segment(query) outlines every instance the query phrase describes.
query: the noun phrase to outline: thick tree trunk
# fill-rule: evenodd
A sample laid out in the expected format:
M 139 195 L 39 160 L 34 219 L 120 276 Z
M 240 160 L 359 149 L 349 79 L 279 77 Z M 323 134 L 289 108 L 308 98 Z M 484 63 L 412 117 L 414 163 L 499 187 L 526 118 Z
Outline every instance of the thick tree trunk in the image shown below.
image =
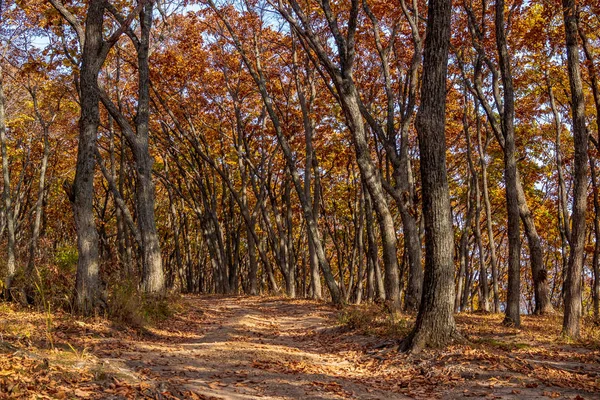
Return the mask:
M 100 288 L 99 265 L 99 251 L 98 247 L 99 239 L 94 217 L 94 173 L 95 169 L 97 133 L 100 120 L 99 109 L 98 77 L 99 71 L 104 60 L 99 60 L 98 55 L 102 46 L 104 2 L 90 2 L 87 14 L 85 33 L 85 42 L 83 46 L 82 63 L 80 71 L 80 92 L 81 114 L 79 124 L 79 138 L 76 171 L 71 198 L 74 213 L 77 235 L 78 259 L 74 303 L 76 310 L 87 315 L 103 305 L 103 301 Z
M 152 23 L 153 1 L 147 1 L 140 13 L 140 24 L 141 32 L 139 46 L 137 50 L 138 64 L 138 88 L 139 94 L 136 121 L 136 140 L 135 145 L 132 149 L 136 163 L 137 177 L 136 197 L 138 214 L 138 223 L 142 240 L 142 289 L 145 293 L 160 295 L 164 294 L 165 286 L 165 281 L 162 263 L 161 250 L 155 220 L 155 188 L 152 175 L 153 160 L 149 152 L 149 117 L 150 113 L 149 106 L 150 97 L 149 92 L 150 81 L 149 70 L 149 48 L 150 34 Z
M 517 184 L 518 178 L 516 160 L 516 153 L 514 133 L 514 95 L 512 75 L 505 34 L 504 5 L 504 0 L 497 0 L 495 13 L 496 41 L 500 67 L 504 89 L 504 107 L 501 124 L 504 137 L 504 168 L 508 222 L 508 237 L 509 245 L 507 301 L 505 315 L 505 323 L 516 326 L 520 326 L 520 217 Z M 534 255 L 532 250 L 532 260 Z
M 451 0 L 429 0 L 421 93 L 421 104 L 417 114 L 416 123 L 421 159 L 421 171 L 423 202 L 423 214 L 425 226 L 425 272 L 422 298 L 414 330 L 403 343 L 402 347 L 404 351 L 417 352 L 426 346 L 437 347 L 447 345 L 458 337 L 453 314 L 454 289 L 453 240 L 453 233 L 446 164 L 445 118 L 447 69 L 451 19 Z
M 575 154 L 574 159 L 574 189 L 569 261 L 565 285 L 565 308 L 563 324 L 563 334 L 577 339 L 580 335 L 580 321 L 582 314 L 582 277 L 586 224 L 587 190 L 588 178 L 587 174 L 588 150 L 588 138 L 585 117 L 585 108 L 580 69 L 577 18 L 577 6 L 575 0 L 563 0 L 563 8 L 569 79 L 570 83 Z

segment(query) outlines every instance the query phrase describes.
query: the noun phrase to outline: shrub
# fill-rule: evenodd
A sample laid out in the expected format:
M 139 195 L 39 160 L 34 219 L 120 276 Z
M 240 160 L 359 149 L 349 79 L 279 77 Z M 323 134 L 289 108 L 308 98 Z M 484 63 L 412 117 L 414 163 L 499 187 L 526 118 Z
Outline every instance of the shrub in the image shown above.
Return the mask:
M 409 333 L 410 325 L 408 317 L 397 313 L 392 313 L 384 306 L 372 304 L 357 306 L 350 306 L 340 313 L 339 318 L 340 324 L 351 330 L 355 331 L 362 334 L 396 338 L 401 338 L 405 336 Z
M 162 321 L 170 317 L 177 311 L 181 309 L 181 305 L 179 304 L 178 297 L 172 296 L 163 297 L 149 296 L 140 293 L 133 283 L 127 281 L 127 283 L 116 285 L 109 291 L 108 302 L 108 316 L 113 322 L 135 328 L 139 329 L 149 324 L 154 324 Z

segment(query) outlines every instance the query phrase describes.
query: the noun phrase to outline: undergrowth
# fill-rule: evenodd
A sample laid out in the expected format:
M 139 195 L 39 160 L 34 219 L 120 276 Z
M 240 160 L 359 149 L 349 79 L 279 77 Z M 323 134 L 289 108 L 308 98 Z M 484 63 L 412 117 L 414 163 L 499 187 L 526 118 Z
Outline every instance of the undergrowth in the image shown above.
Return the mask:
M 374 304 L 364 304 L 366 305 L 351 306 L 347 307 L 339 314 L 338 319 L 339 323 L 343 326 L 358 333 L 399 339 L 405 336 L 409 333 L 412 326 L 412 318 L 411 316 L 390 312 L 385 306 Z
M 108 300 L 107 317 L 114 323 L 134 328 L 141 328 L 147 325 L 155 324 L 164 321 L 182 309 L 182 305 L 180 300 L 180 296 L 175 295 L 161 296 L 163 297 L 145 295 L 139 292 L 133 284 L 130 283 L 126 284 L 122 284 L 113 288 L 109 292 Z

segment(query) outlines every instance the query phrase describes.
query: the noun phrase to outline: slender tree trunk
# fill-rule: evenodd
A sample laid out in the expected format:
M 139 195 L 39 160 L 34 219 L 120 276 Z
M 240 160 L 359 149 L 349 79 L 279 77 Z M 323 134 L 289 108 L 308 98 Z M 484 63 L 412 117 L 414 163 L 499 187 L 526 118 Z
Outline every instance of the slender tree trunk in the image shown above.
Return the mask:
M 600 200 L 598 190 L 598 185 L 596 175 L 596 170 L 595 161 L 591 155 L 590 155 L 589 159 L 593 190 L 594 214 L 594 234 L 595 240 L 592 265 L 593 273 L 593 280 L 592 293 L 594 317 L 597 321 L 600 317 Z
M 32 236 L 29 247 L 29 255 L 27 267 L 25 273 L 26 279 L 31 280 L 31 275 L 35 266 L 35 256 L 36 256 L 38 240 L 40 235 L 41 220 L 43 209 L 43 200 L 46 182 L 46 174 L 49 156 L 50 156 L 49 133 L 49 127 L 48 125 L 41 116 L 38 106 L 37 98 L 34 93 L 32 97 L 36 114 L 37 114 L 38 120 L 42 128 L 43 153 L 41 162 L 37 198 L 35 206 L 35 217 L 32 230 Z
M 574 189 L 569 261 L 565 287 L 565 308 L 563 324 L 563 334 L 575 338 L 580 337 L 580 321 L 582 314 L 582 278 L 586 225 L 587 190 L 588 178 L 587 174 L 588 150 L 588 138 L 585 117 L 585 108 L 580 69 L 577 18 L 577 6 L 575 0 L 563 0 L 563 8 L 569 79 L 570 83 L 575 153 L 574 160 Z
M 243 60 L 244 64 L 249 71 L 254 81 L 258 88 L 265 107 L 273 125 L 280 146 L 284 154 L 286 162 L 297 194 L 299 198 L 305 220 L 310 233 L 309 238 L 313 241 L 320 267 L 323 272 L 333 303 L 343 303 L 343 299 L 340 293 L 339 287 L 336 283 L 326 256 L 318 225 L 315 219 L 310 201 L 306 198 L 297 167 L 295 158 L 282 129 L 279 118 L 273 106 L 272 100 L 267 89 L 266 82 L 262 69 L 259 50 L 255 48 L 255 57 L 253 61 L 250 60 L 240 41 L 232 27 L 225 17 L 217 8 L 212 0 L 209 1 L 210 6 L 222 20 L 233 39 L 236 48 L 239 52 Z
M 421 239 L 417 219 L 416 207 L 413 200 L 414 196 L 414 183 L 412 180 L 412 171 L 408 150 L 408 136 L 407 132 L 403 132 L 402 137 L 402 146 L 400 152 L 400 162 L 401 166 L 398 171 L 399 177 L 396 181 L 397 185 L 400 183 L 404 205 L 400 209 L 404 234 L 405 250 L 408 254 L 409 268 L 408 281 L 405 304 L 406 310 L 417 310 L 422 297 L 423 275 L 422 258 Z
M 246 232 L 248 248 L 249 266 L 249 273 L 248 277 L 249 283 L 249 288 L 248 293 L 253 296 L 258 295 L 258 261 L 256 255 L 256 242 L 252 233 L 255 228 L 254 225 L 254 219 L 252 219 L 253 224 L 247 227 L 247 231 Z
M 489 292 L 487 272 L 485 264 L 485 257 L 483 253 L 483 246 L 481 234 L 481 200 L 479 180 L 473 157 L 471 141 L 466 111 L 463 115 L 463 128 L 465 132 L 467 147 L 467 156 L 469 167 L 472 177 L 472 186 L 474 191 L 475 211 L 475 221 L 474 232 L 478 251 L 480 272 L 479 279 L 479 306 L 480 310 L 489 311 Z M 479 119 L 476 115 L 476 125 L 477 133 L 479 136 Z M 465 111 L 467 108 L 467 96 L 465 93 Z
M 364 215 L 365 211 L 364 200 L 364 195 L 361 189 L 360 194 L 358 216 L 358 224 L 356 236 L 356 241 L 358 256 L 358 262 L 357 279 L 355 295 L 355 304 L 361 304 L 363 297 L 363 288 L 364 270 L 365 272 L 364 264 L 364 260 L 363 255 L 365 254 L 364 247 Z
M 570 239 L 570 220 L 568 210 L 567 191 L 563 172 L 563 168 L 561 142 L 562 127 L 559 112 L 556 103 L 552 86 L 548 75 L 546 75 L 547 88 L 552 112 L 553 113 L 555 133 L 555 157 L 558 180 L 558 228 L 560 233 L 561 243 L 561 255 L 563 278 L 563 290 L 564 288 L 564 276 L 568 268 L 568 243 Z M 562 294 L 564 297 L 564 290 Z
M 462 299 L 464 291 L 468 286 L 468 246 L 471 230 L 472 219 L 476 208 L 473 205 L 472 185 L 469 182 L 466 196 L 467 198 L 466 215 L 463 229 L 462 230 L 459 246 L 459 270 L 455 295 L 454 308 L 454 312 L 457 313 L 464 310 L 463 305 L 466 303 Z
M 4 79 L 3 71 L 0 68 L 0 143 L 2 159 L 3 190 L 4 216 L 6 220 L 8 240 L 7 247 L 7 256 L 6 261 L 7 269 L 7 273 L 4 284 L 4 287 L 7 293 L 7 297 L 10 297 L 10 291 L 16 272 L 15 242 L 15 230 L 14 213 L 11 196 L 10 175 L 9 163 L 7 151 L 6 121 L 5 110 L 5 99 L 3 87 Z
M 590 156 L 590 169 L 591 173 L 594 197 L 594 226 L 595 242 L 593 258 L 593 270 L 594 278 L 592 291 L 593 297 L 593 306 L 594 316 L 596 320 L 600 320 L 600 202 L 598 192 L 598 184 L 596 178 L 595 162 L 592 156 Z M 600 91 L 598 83 L 598 74 L 596 65 L 595 65 L 588 39 L 582 26 L 578 30 L 586 57 L 589 74 L 591 82 L 591 87 L 595 105 L 596 113 L 596 125 L 600 132 Z M 598 150 L 600 150 L 600 144 L 597 139 L 590 136 L 593 140 Z
M 428 9 L 421 92 L 421 103 L 416 119 L 416 123 L 421 159 L 421 172 L 423 203 L 423 214 L 425 226 L 425 271 L 422 298 L 414 329 L 402 345 L 404 351 L 417 352 L 426 346 L 438 347 L 446 345 L 458 337 L 453 314 L 454 288 L 453 233 L 446 164 L 445 114 L 446 108 L 446 85 L 452 2 L 448 0 L 429 0 Z
M 373 215 L 372 200 L 363 183 L 363 189 L 365 192 L 365 208 L 366 220 L 367 238 L 368 244 L 367 248 L 368 256 L 372 266 L 372 275 L 375 300 L 379 302 L 382 302 L 386 300 L 386 294 L 383 279 L 378 261 L 377 250 L 375 237 Z
M 478 113 L 476 114 L 477 128 L 477 136 L 480 165 L 482 177 L 482 188 L 486 219 L 486 223 L 489 251 L 489 259 L 492 272 L 493 306 L 493 312 L 496 313 L 500 312 L 499 288 L 498 275 L 498 265 L 494 238 L 493 233 L 492 215 L 491 204 L 489 197 L 488 181 L 487 174 L 487 163 L 485 159 L 485 149 L 490 141 L 486 141 L 486 146 L 483 145 L 481 131 L 481 120 Z
M 488 117 L 490 124 L 499 143 L 505 152 L 505 136 L 507 132 L 507 127 L 514 133 L 514 105 L 509 105 L 505 111 L 506 103 L 514 102 L 514 98 L 508 51 L 506 44 L 506 27 L 496 23 L 496 31 L 497 51 L 500 56 L 499 68 L 489 61 L 481 44 L 476 46 L 479 55 L 475 68 L 475 91 Z M 516 173 L 516 188 L 519 213 L 524 226 L 529 248 L 532 273 L 536 303 L 536 312 L 540 314 L 553 312 L 549 295 L 548 275 L 544 265 L 543 252 L 540 238 L 535 226 L 535 222 L 529 209 L 517 168 Z M 487 67 L 492 70 L 492 83 L 497 112 L 493 111 L 482 88 L 481 68 L 484 58 Z M 472 10 L 467 6 L 472 33 L 479 43 L 483 40 L 485 25 L 475 27 L 475 20 Z M 504 24 L 504 3 L 500 4 L 496 1 L 496 11 L 502 11 L 502 13 L 496 12 L 496 17 L 502 17 L 501 23 Z M 502 83 L 504 91 L 504 101 L 502 101 L 498 76 L 502 76 Z M 486 1 L 481 2 L 485 10 Z M 500 123 L 496 116 L 500 114 Z M 505 121 L 513 121 L 507 125 Z M 511 297 L 515 301 L 516 295 Z M 513 116 L 505 115 L 507 112 Z M 509 159 L 508 166 L 512 163 Z M 517 240 L 513 238 L 513 244 Z M 514 190 L 511 186 L 510 191 Z
M 338 91 L 342 99 L 343 107 L 350 130 L 353 134 L 354 144 L 358 165 L 366 187 L 371 197 L 372 202 L 379 224 L 381 234 L 385 275 L 385 285 L 386 301 L 391 310 L 399 311 L 401 307 L 399 273 L 397 258 L 397 239 L 393 220 L 382 185 L 380 176 L 371 158 L 364 125 L 359 105 L 358 94 L 354 85 L 350 80 L 343 80 Z

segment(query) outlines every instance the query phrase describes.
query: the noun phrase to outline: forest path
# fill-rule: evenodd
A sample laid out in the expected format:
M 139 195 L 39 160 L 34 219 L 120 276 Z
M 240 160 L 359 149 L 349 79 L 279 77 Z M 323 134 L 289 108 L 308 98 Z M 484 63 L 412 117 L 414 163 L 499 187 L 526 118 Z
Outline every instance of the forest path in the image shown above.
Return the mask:
M 186 297 L 186 313 L 168 321 L 168 326 L 151 331 L 155 334 L 148 340 L 130 344 L 116 354 L 115 363 L 122 363 L 128 369 L 157 382 L 168 381 L 170 385 L 183 385 L 201 398 L 230 399 L 332 399 L 349 398 L 372 399 L 405 399 L 409 397 L 395 391 L 385 390 L 389 385 L 382 381 L 380 390 L 369 374 L 365 374 L 365 366 L 356 364 L 353 360 L 359 355 L 354 346 L 331 342 L 327 332 L 335 326 L 336 310 L 317 302 L 274 298 Z
M 597 398 L 600 387 L 600 352 L 556 342 L 525 344 L 527 337 L 540 335 L 534 331 L 500 330 L 499 316 L 460 315 L 458 319 L 463 332 L 468 333 L 471 343 L 435 352 L 427 351 L 417 356 L 396 353 L 397 342 L 357 333 L 339 326 L 339 311 L 327 304 L 312 301 L 265 297 L 184 296 L 185 309 L 159 326 L 151 329 L 152 334 L 139 340 L 118 341 L 112 350 L 97 355 L 139 380 L 154 383 L 161 392 L 174 388 L 193 392 L 199 399 L 361 399 L 454 398 L 545 399 L 551 398 L 588 399 Z

